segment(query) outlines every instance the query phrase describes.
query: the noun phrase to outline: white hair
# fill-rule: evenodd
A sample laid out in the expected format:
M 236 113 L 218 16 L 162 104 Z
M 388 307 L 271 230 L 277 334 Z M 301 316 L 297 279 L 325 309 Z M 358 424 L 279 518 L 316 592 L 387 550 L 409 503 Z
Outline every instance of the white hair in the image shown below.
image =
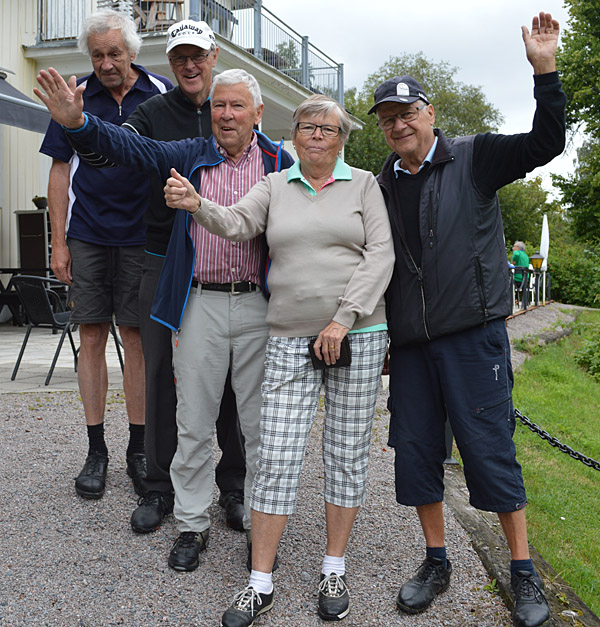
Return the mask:
M 125 45 L 130 54 L 137 55 L 141 47 L 142 43 L 141 37 L 137 32 L 135 22 L 127 14 L 109 9 L 103 9 L 90 15 L 84 22 L 78 38 L 78 49 L 83 53 L 89 56 L 90 52 L 88 42 L 90 35 L 99 34 L 103 34 L 111 30 L 121 30 Z
M 263 102 L 260 87 L 255 77 L 244 70 L 240 69 L 230 69 L 218 74 L 213 80 L 209 95 L 212 99 L 215 88 L 219 85 L 229 86 L 239 84 L 244 84 L 248 89 L 253 99 L 255 109 L 264 103 Z

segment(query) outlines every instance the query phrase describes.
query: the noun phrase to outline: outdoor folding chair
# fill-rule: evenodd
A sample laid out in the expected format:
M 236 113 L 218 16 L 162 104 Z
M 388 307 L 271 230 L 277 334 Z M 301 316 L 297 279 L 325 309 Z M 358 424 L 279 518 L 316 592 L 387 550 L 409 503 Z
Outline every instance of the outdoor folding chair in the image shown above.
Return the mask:
M 32 328 L 35 327 L 50 328 L 54 330 L 63 330 L 49 371 L 44 385 L 49 384 L 66 335 L 68 335 L 74 357 L 74 367 L 77 372 L 77 351 L 71 332 L 74 325 L 71 321 L 71 312 L 66 309 L 60 296 L 54 289 L 59 288 L 65 288 L 66 284 L 54 279 L 36 276 L 20 275 L 13 278 L 12 283 L 19 296 L 22 305 L 28 320 L 28 327 L 10 380 L 15 380 Z

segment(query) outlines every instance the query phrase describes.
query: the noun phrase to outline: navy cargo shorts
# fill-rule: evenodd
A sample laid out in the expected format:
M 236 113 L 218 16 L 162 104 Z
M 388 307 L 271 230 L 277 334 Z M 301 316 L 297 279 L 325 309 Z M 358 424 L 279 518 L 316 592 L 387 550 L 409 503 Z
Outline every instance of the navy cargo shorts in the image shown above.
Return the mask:
M 522 475 L 513 440 L 515 421 L 512 399 L 513 376 L 510 358 L 510 347 L 504 320 L 499 319 L 477 327 L 445 336 L 427 343 L 390 348 L 390 393 L 389 406 L 391 413 L 389 444 L 396 450 L 395 465 L 396 499 L 401 504 L 415 506 L 443 501 L 443 463 L 446 457 L 445 436 L 445 422 L 448 417 L 462 459 L 471 505 L 484 511 L 509 512 L 523 508 L 527 503 Z

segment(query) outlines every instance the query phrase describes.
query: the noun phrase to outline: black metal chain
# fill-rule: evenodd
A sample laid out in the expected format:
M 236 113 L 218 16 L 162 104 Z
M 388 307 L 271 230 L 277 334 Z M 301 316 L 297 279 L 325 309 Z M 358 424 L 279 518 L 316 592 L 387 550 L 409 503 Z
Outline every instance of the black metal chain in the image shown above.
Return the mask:
M 562 452 L 567 454 L 574 459 L 580 461 L 587 466 L 600 471 L 600 462 L 586 456 L 581 453 L 576 451 L 569 446 L 561 443 L 558 439 L 552 436 L 536 424 L 531 421 L 528 417 L 523 415 L 519 410 L 515 408 L 515 414 L 523 424 L 529 428 L 532 432 L 536 434 L 541 438 L 545 440 L 552 446 L 557 448 Z

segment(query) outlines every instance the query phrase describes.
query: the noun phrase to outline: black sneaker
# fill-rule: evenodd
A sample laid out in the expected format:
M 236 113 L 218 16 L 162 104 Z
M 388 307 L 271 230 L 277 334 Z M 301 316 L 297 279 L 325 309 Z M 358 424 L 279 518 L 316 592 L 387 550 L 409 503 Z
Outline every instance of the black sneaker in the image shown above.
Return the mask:
M 441 559 L 428 556 L 417 570 L 415 575 L 401 587 L 396 600 L 396 605 L 399 610 L 411 614 L 416 614 L 425 611 L 437 595 L 443 592 L 448 588 L 452 567 L 449 559 L 445 568 Z
M 550 610 L 545 596 L 543 583 L 539 575 L 526 571 L 519 570 L 511 576 L 511 590 L 513 597 L 514 604 L 512 616 L 513 624 L 517 627 L 539 627 L 549 624 L 550 614 Z
M 239 531 L 243 531 L 244 505 L 244 490 L 232 490 L 230 491 L 221 491 L 218 503 L 225 511 L 226 523 L 235 530 Z
M 105 484 L 108 462 L 108 455 L 96 452 L 90 452 L 87 457 L 82 469 L 75 481 L 75 488 L 78 495 L 87 499 L 99 499 L 104 495 L 105 489 Z
M 222 616 L 220 625 L 223 627 L 252 627 L 257 616 L 266 612 L 272 608 L 273 604 L 274 590 L 269 594 L 262 594 L 255 591 L 252 587 L 248 587 L 236 594 L 231 605 Z
M 172 493 L 154 491 L 150 491 L 138 499 L 138 506 L 131 515 L 131 526 L 133 530 L 138 533 L 149 533 L 157 530 L 160 526 L 164 518 L 173 511 L 174 497 Z
M 343 619 L 349 612 L 349 592 L 346 583 L 345 575 L 338 576 L 335 572 L 327 576 L 321 573 L 321 579 L 319 587 L 318 610 L 318 614 L 321 619 L 328 621 L 338 621 Z
M 168 563 L 171 568 L 180 571 L 193 571 L 199 566 L 199 553 L 207 548 L 209 537 L 209 528 L 201 532 L 182 532 L 175 542 L 170 552 Z
M 127 473 L 132 480 L 135 492 L 140 496 L 144 495 L 146 491 L 144 485 L 144 481 L 146 478 L 146 457 L 144 453 L 134 453 L 136 454 L 127 455 L 126 461 L 127 469 Z

